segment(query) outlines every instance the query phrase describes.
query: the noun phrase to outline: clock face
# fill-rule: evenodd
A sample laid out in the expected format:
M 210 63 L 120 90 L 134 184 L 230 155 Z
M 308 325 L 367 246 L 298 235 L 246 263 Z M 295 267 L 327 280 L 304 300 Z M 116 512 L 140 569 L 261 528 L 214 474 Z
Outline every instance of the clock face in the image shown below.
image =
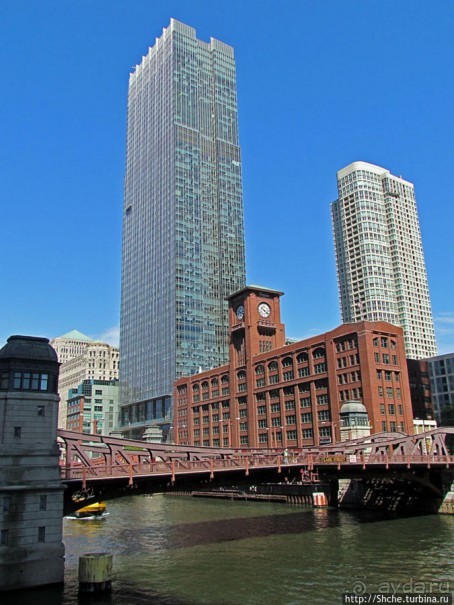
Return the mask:
M 260 303 L 258 307 L 258 311 L 262 318 L 267 318 L 269 317 L 271 313 L 271 309 L 269 305 L 266 303 Z
M 243 305 L 239 305 L 236 310 L 236 315 L 239 320 L 242 320 L 244 317 L 244 307 Z

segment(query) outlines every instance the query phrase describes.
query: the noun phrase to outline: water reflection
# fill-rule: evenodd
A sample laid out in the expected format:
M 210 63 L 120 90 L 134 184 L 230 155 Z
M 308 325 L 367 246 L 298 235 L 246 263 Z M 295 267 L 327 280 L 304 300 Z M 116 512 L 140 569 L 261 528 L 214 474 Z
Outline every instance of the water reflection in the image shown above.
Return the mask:
M 77 565 L 79 556 L 86 552 L 106 551 L 115 554 L 112 597 L 96 602 L 113 604 L 200 605 L 330 605 L 342 602 L 342 595 L 358 581 L 363 582 L 369 592 L 375 592 L 382 581 L 403 582 L 413 578 L 423 581 L 448 579 L 449 566 L 453 564 L 452 543 L 453 518 L 436 516 L 390 520 L 370 514 L 287 506 L 282 504 L 219 501 L 159 496 L 136 496 L 111 501 L 107 518 L 88 522 L 64 520 L 66 552 L 66 587 L 63 593 L 48 591 L 42 601 L 50 605 L 77 603 Z M 36 605 L 38 591 L 31 591 L 21 603 Z

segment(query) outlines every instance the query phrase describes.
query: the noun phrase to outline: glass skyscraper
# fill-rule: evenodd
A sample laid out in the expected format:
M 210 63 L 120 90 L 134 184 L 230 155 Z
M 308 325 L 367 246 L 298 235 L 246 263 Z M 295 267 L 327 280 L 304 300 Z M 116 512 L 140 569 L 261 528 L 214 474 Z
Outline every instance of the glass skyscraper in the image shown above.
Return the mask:
M 148 425 L 170 423 L 172 386 L 176 378 L 221 365 L 228 361 L 228 322 L 226 297 L 245 285 L 245 260 L 241 160 L 238 137 L 236 74 L 233 48 L 213 38 L 209 43 L 198 40 L 194 29 L 173 19 L 130 75 L 128 101 L 127 149 L 123 227 L 120 346 L 121 426 L 125 435 L 138 437 Z
M 420 359 L 435 355 L 437 351 L 425 263 L 413 184 L 392 174 L 386 169 L 364 162 L 355 162 L 337 172 L 338 198 L 332 205 L 332 215 L 342 320 L 347 323 L 363 320 L 388 322 L 402 327 L 404 332 L 406 354 L 409 359 Z

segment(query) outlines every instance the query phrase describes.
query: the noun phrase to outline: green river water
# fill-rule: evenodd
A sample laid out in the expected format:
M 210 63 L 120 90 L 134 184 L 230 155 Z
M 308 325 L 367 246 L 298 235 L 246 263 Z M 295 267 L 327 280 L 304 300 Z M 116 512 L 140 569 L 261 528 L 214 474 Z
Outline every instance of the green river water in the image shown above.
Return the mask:
M 438 515 L 403 518 L 388 518 L 370 513 L 341 511 L 272 503 L 256 503 L 156 495 L 127 497 L 108 502 L 109 516 L 98 520 L 64 520 L 64 540 L 66 548 L 65 585 L 63 590 L 37 590 L 24 592 L 14 605 L 45 604 L 50 605 L 79 603 L 77 569 L 79 556 L 88 552 L 108 552 L 114 555 L 113 594 L 95 603 L 169 605 L 341 605 L 343 593 L 434 593 L 452 594 L 454 559 L 453 539 L 454 517 Z

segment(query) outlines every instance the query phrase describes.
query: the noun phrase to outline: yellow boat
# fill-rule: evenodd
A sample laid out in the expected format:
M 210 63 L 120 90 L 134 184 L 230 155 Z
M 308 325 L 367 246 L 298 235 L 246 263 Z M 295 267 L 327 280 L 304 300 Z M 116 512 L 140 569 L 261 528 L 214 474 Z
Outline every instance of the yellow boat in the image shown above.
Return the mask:
M 97 502 L 92 504 L 91 504 L 79 509 L 72 514 L 76 518 L 99 517 L 106 513 L 106 502 Z

